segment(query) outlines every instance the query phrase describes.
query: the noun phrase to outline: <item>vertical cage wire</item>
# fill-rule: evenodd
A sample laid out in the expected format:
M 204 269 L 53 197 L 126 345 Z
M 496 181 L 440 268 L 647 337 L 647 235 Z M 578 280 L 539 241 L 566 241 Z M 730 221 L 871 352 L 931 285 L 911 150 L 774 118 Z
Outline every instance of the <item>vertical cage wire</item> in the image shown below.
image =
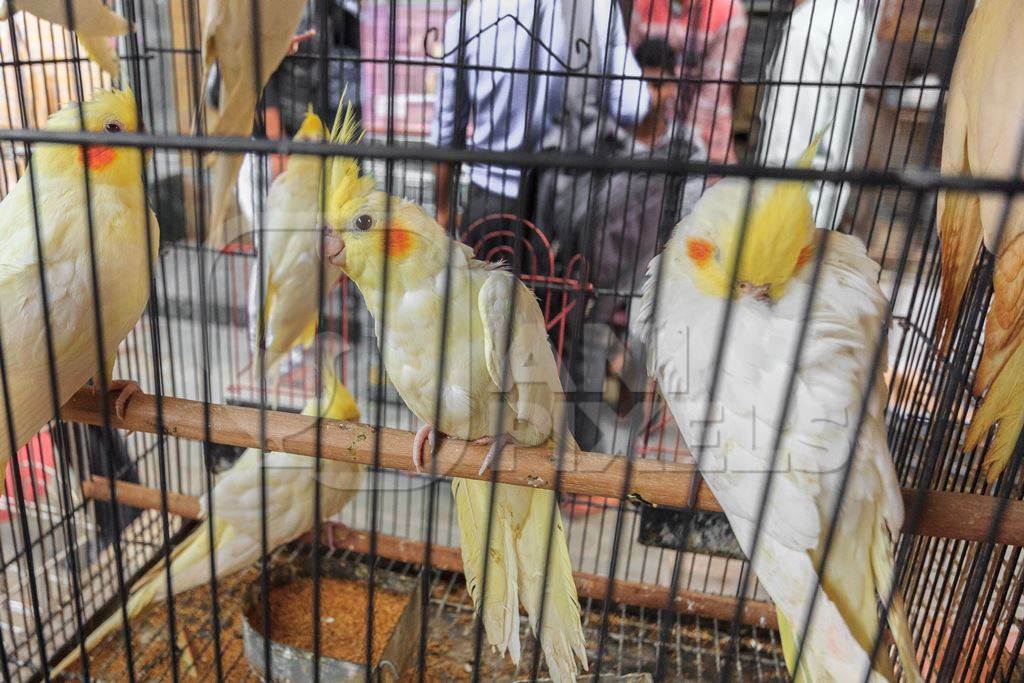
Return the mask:
M 702 2 L 688 3 L 680 50 L 691 59 L 676 77 L 678 102 L 704 92 L 715 103 L 687 110 L 665 159 L 622 133 L 626 97 L 598 118 L 615 133 L 621 164 L 579 136 L 565 149 L 529 154 L 530 140 L 491 155 L 474 148 L 465 131 L 442 149 L 426 143 L 446 68 L 455 74 L 456 99 L 463 102 L 489 75 L 469 58 L 491 26 L 469 25 L 467 3 L 408 0 L 307 3 L 295 33 L 315 29 L 318 36 L 285 57 L 256 104 L 253 138 L 209 135 L 200 112 L 211 87 L 202 81 L 202 8 L 188 0 L 112 2 L 135 30 L 118 40 L 122 85 L 133 88 L 146 129 L 129 143 L 151 151 L 142 178 L 162 231 L 147 309 L 117 351 L 113 378 L 131 378 L 156 397 L 154 430 L 112 430 L 109 413 L 92 425 L 54 419 L 12 458 L 0 512 L 0 639 L 5 680 L 40 680 L 103 619 L 119 610 L 133 585 L 201 524 L 190 504 L 213 489 L 243 450 L 217 420 L 255 407 L 260 428 L 243 441 L 259 452 L 260 544 L 266 561 L 172 597 L 125 625 L 79 663 L 78 675 L 102 680 L 255 677 L 241 645 L 247 585 L 255 585 L 264 633 L 276 615 L 269 602 L 280 568 L 312 563 L 311 666 L 323 677 L 330 572 L 338 565 L 363 566 L 369 607 L 362 620 L 364 656 L 372 654 L 381 576 L 415 577 L 423 590 L 407 676 L 521 680 L 548 676 L 541 649 L 527 636 L 518 669 L 491 653 L 462 576 L 461 537 L 446 475 L 385 467 L 389 429 L 414 430 L 420 425 L 387 374 L 390 289 L 382 290 L 384 315 L 374 319 L 352 281 L 310 286 L 317 310 L 315 343 L 286 354 L 279 372 L 268 382 L 265 355 L 253 350 L 250 286 L 262 297 L 269 286 L 259 250 L 269 242 L 267 188 L 296 150 L 331 158 L 328 145 L 289 143 L 307 103 L 329 124 L 344 82 L 366 135 L 346 149 L 383 192 L 415 202 L 433 217 L 439 194 L 453 206 L 472 200 L 476 169 L 520 169 L 524 189 L 547 170 L 566 181 L 555 201 L 581 209 L 578 235 L 539 215 L 530 189 L 473 221 L 441 226 L 483 261 L 504 260 L 528 289 L 510 298 L 535 297 L 571 404 L 561 426 L 581 437 L 581 420 L 592 420 L 599 435 L 584 448 L 624 459 L 622 477 L 600 495 L 577 493 L 559 472 L 554 486 L 577 584 L 591 673 L 622 675 L 645 672 L 662 679 L 778 679 L 787 673 L 769 596 L 734 541 L 693 537 L 716 520 L 680 512 L 683 546 L 651 544 L 643 532 L 650 505 L 630 494 L 643 464 L 687 465 L 694 460 L 666 405 L 644 371 L 635 323 L 647 257 L 665 246 L 666 230 L 719 176 L 844 180 L 847 210 L 821 219 L 864 240 L 891 305 L 891 325 L 880 331 L 875 361 L 887 367 L 887 437 L 909 512 L 925 491 L 952 492 L 995 503 L 995 514 L 1018 515 L 1024 484 L 1015 462 L 995 485 L 980 470 L 985 448 L 966 452 L 961 440 L 977 405 L 972 389 L 991 292 L 992 257 L 983 255 L 975 268 L 950 353 L 942 353 L 934 331 L 940 278 L 935 199 L 944 187 L 981 188 L 987 180 L 944 179 L 937 172 L 945 92 L 971 3 L 949 0 L 868 3 L 862 12 L 869 47 L 844 54 L 839 84 L 825 70 L 795 83 L 773 80 L 768 62 L 787 49 L 807 60 L 809 47 L 784 40 L 793 7 L 783 0 L 743 0 L 745 29 L 735 75 L 726 75 L 726 50 L 709 64 L 710 18 Z M 1019 547 L 994 528 L 968 539 L 906 534 L 900 541 L 897 570 L 923 675 L 944 680 L 1013 680 L 1020 655 L 1024 570 Z M 276 553 L 270 539 L 270 460 L 277 421 L 319 399 L 320 375 L 333 364 L 373 430 L 372 459 L 363 487 L 333 519 L 321 520 L 326 427 L 317 420 L 310 454 L 317 473 L 308 535 Z M 5 196 L 26 175 L 33 149 L 52 139 L 42 130 L 48 114 L 112 85 L 69 31 L 14 8 L 0 34 L 5 97 L 0 102 L 0 152 Z M 791 122 L 772 115 L 771 89 L 787 86 L 807 88 L 815 110 L 830 107 L 828 90 L 857 92 L 850 126 L 825 135 L 824 148 L 844 150 L 848 170 L 784 172 L 765 165 L 757 143 Z M 581 97 L 647 84 L 638 78 L 591 73 L 596 41 L 613 35 L 569 36 L 562 57 L 541 12 L 559 4 L 522 0 L 499 21 L 518 21 L 517 34 L 538 44 L 527 65 L 494 68 L 526 83 L 528 117 L 552 81 L 578 82 Z M 231 153 L 244 156 L 225 245 L 209 246 L 210 158 Z M 715 116 L 730 100 L 738 113 L 731 140 L 739 163 L 695 160 L 702 115 Z M 664 193 L 643 227 L 652 253 L 610 256 L 629 227 L 615 200 Z M 618 13 L 632 48 L 653 35 L 653 13 L 642 17 L 631 3 L 597 3 Z M 253 50 L 258 91 L 266 3 L 250 0 L 237 8 L 256 17 L 246 47 Z M 201 438 L 178 436 L 178 399 L 196 401 Z M 446 368 L 452 311 L 445 297 L 436 376 Z M 73 132 L 58 141 L 98 146 L 116 139 Z M 1018 176 L 997 187 L 1008 199 L 1024 189 Z M 435 186 L 434 165 L 450 166 L 449 187 Z M 831 20 L 829 41 L 844 41 L 849 27 Z M 485 526 L 490 539 L 497 507 L 492 487 Z M 816 13 L 838 11 L 831 0 L 810 0 Z M 253 657 L 271 667 L 270 640 Z M 325 190 L 311 213 L 325 215 L 330 198 Z M 119 502 L 135 486 L 149 495 Z M 700 480 L 695 477 L 689 503 L 697 504 Z M 37 224 L 49 207 L 32 205 Z M 485 569 L 483 591 L 496 590 Z M 452 41 L 445 26 L 467 37 Z M 90 226 L 97 210 L 86 200 Z

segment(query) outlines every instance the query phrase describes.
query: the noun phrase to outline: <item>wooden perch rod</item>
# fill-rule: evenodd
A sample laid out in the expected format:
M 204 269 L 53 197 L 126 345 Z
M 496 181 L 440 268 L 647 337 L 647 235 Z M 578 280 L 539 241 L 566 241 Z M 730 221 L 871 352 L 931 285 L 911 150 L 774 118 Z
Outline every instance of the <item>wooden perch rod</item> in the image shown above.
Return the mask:
M 214 442 L 242 447 L 260 447 L 261 421 L 265 415 L 266 449 L 310 456 L 317 455 L 316 418 L 278 411 L 215 404 L 209 406 L 209 425 L 204 423 L 204 403 L 172 397 L 162 398 L 163 434 L 200 441 L 208 436 Z M 1024 501 L 1003 501 L 987 495 L 931 491 L 925 493 L 916 535 L 974 541 L 985 541 L 1002 501 L 1004 505 L 994 541 L 1024 547 Z M 403 430 L 380 428 L 379 451 L 375 460 L 376 429 L 368 425 L 324 419 L 321 427 L 321 457 L 412 472 L 411 452 L 414 433 Z M 628 459 L 599 453 L 571 452 L 563 457 L 561 491 L 596 496 L 620 496 Z M 629 494 L 655 505 L 685 507 L 695 468 L 689 464 L 639 459 L 633 461 Z M 554 489 L 557 456 L 547 449 L 509 446 L 502 456 L 497 478 L 498 482 L 540 488 Z M 443 439 L 437 452 L 437 474 L 488 481 L 492 473 L 477 474 L 487 448 L 452 439 Z M 123 420 L 115 416 L 111 405 L 109 413 L 113 428 L 158 434 L 156 396 L 140 394 L 132 397 Z M 62 408 L 62 417 L 67 420 L 102 426 L 102 398 L 86 389 L 78 392 Z M 706 485 L 702 482 L 695 506 L 699 510 L 718 511 L 722 509 Z M 916 490 L 903 490 L 903 498 L 909 507 L 916 501 Z
M 730 596 L 708 594 L 684 589 L 677 589 L 674 603 L 676 611 L 726 621 L 733 619 L 738 600 Z M 668 602 L 669 591 L 667 587 L 617 579 L 613 587 L 612 599 L 615 603 L 662 610 Z M 376 540 L 377 556 L 412 564 L 422 564 L 426 548 L 425 542 L 378 533 Z M 341 524 L 325 522 L 322 543 L 328 544 L 327 526 L 333 527 L 330 536 L 333 547 L 363 554 L 369 554 L 371 533 L 353 529 Z M 138 508 L 162 510 L 160 490 L 127 482 L 115 481 L 117 502 Z M 777 629 L 777 619 L 774 605 L 758 600 L 747 600 L 741 620 L 745 625 Z M 608 590 L 608 578 L 574 571 L 574 578 L 580 597 L 604 601 Z M 461 550 L 452 547 L 433 545 L 431 549 L 431 566 L 445 571 L 462 572 Z M 191 519 L 200 519 L 201 511 L 198 498 L 184 494 L 174 493 L 167 496 L 167 512 Z M 104 501 L 111 500 L 110 481 L 100 476 L 82 482 L 83 495 L 87 498 Z

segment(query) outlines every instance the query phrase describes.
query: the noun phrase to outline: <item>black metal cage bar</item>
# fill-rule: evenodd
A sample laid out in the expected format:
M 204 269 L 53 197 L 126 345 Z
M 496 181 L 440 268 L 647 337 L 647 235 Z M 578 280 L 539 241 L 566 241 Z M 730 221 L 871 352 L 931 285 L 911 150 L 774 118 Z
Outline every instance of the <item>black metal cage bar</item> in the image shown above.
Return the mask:
M 0 370 L 5 468 L 0 509 L 0 672 L 5 680 L 573 680 L 692 680 L 775 680 L 821 674 L 818 633 L 844 615 L 866 665 L 853 674 L 836 653 L 836 680 L 892 674 L 914 681 L 888 617 L 906 612 L 912 657 L 924 680 L 1017 681 L 1024 642 L 1024 435 L 1019 433 L 1022 356 L 1019 294 L 1024 186 L 1024 81 L 1010 51 L 966 85 L 963 62 L 1024 34 L 1024 9 L 1009 0 L 214 0 L 0 0 L 0 191 Z M 964 90 L 1004 94 L 1003 102 L 972 102 L 971 126 L 1004 126 L 1005 144 L 956 169 L 949 134 Z M 864 558 L 849 557 L 850 513 L 903 510 L 863 542 L 874 569 L 867 599 L 831 579 Z M 769 262 L 803 222 L 817 228 L 783 282 L 744 280 L 755 261 Z M 741 434 L 764 463 L 763 479 L 715 467 Z M 789 569 L 793 585 L 769 573 L 812 515 L 815 541 Z M 808 378 L 826 378 L 845 414 L 810 417 Z M 764 237 L 766 196 L 797 187 L 771 239 Z M 836 461 L 805 472 L 799 443 Z M 834 249 L 864 245 L 840 277 Z M 875 488 L 865 488 L 864 457 L 882 463 Z M 959 307 L 948 308 L 954 258 L 959 258 Z M 682 230 L 703 240 L 679 262 Z M 835 359 L 814 357 L 834 335 Z M 666 371 L 662 353 L 687 363 Z M 736 367 L 744 342 L 755 358 Z M 985 463 L 1005 454 L 998 477 Z M 710 258 L 721 275 L 700 275 Z

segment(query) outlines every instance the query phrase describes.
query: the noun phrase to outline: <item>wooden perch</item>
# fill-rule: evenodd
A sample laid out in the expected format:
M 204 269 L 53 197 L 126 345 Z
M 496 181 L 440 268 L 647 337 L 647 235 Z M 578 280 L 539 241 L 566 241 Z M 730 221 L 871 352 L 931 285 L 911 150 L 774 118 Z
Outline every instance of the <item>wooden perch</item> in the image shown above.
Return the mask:
M 738 600 L 730 596 L 708 594 L 689 590 L 677 589 L 674 602 L 675 611 L 726 621 L 733 619 Z M 662 610 L 668 603 L 669 591 L 668 587 L 618 580 L 613 585 L 612 599 L 615 603 Z M 376 552 L 378 556 L 412 564 L 423 564 L 426 543 L 406 538 L 378 533 L 376 537 Z M 342 524 L 325 522 L 322 543 L 361 554 L 369 554 L 371 533 L 352 529 Z M 133 507 L 158 510 L 162 509 L 160 490 L 120 481 L 115 483 L 117 501 Z M 747 600 L 741 619 L 745 625 L 777 629 L 777 619 L 774 607 L 771 603 L 759 600 Z M 574 578 L 580 598 L 606 599 L 609 580 L 603 576 L 574 571 Z M 463 568 L 460 549 L 434 544 L 431 548 L 431 566 L 442 570 L 462 573 Z M 198 498 L 176 493 L 167 496 L 167 512 L 191 519 L 200 519 L 201 511 Z M 81 482 L 84 497 L 104 501 L 111 501 L 110 481 L 100 476 Z
M 287 412 L 211 404 L 209 425 L 204 424 L 204 403 L 164 396 L 161 403 L 164 434 L 201 441 L 208 436 L 214 442 L 243 447 L 260 447 L 261 421 L 265 416 L 265 449 L 309 456 L 317 455 L 316 418 Z M 980 494 L 927 491 L 914 534 L 971 541 L 985 541 L 1002 504 L 995 542 L 1024 547 L 1024 501 L 1006 501 Z M 321 457 L 411 471 L 412 432 L 386 428 L 377 429 L 368 425 L 323 419 L 320 437 Z M 585 495 L 620 497 L 627 466 L 626 457 L 574 451 L 563 456 L 561 491 Z M 633 465 L 628 495 L 656 505 L 685 507 L 695 468 L 690 464 L 637 459 Z M 557 455 L 546 449 L 509 446 L 501 457 L 498 482 L 548 489 L 554 488 L 557 466 Z M 487 448 L 452 439 L 442 439 L 437 455 L 436 474 L 488 481 L 492 473 L 477 474 Z M 114 428 L 158 434 L 156 396 L 137 394 L 130 400 L 124 420 L 116 418 L 110 401 L 109 418 Z M 71 398 L 62 409 L 63 419 L 94 425 L 103 425 L 101 397 L 86 388 Z M 699 510 L 720 511 L 721 507 L 703 482 L 695 506 Z M 916 502 L 917 490 L 902 491 L 908 508 Z

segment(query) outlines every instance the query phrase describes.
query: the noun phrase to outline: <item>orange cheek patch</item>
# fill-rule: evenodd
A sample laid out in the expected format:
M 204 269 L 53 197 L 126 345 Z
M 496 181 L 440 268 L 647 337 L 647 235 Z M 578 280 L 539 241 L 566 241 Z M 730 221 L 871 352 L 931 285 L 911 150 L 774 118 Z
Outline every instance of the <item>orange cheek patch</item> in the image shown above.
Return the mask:
M 689 259 L 699 266 L 704 265 L 713 257 L 714 247 L 708 240 L 696 238 L 691 238 L 687 240 L 687 252 Z
M 812 245 L 807 245 L 801 249 L 797 259 L 796 268 L 800 268 L 809 262 L 814 253 Z
M 402 228 L 396 226 L 387 232 L 385 237 L 386 243 L 387 253 L 390 258 L 401 258 L 405 256 L 413 249 L 415 238 L 411 232 Z
M 80 158 L 84 158 L 86 163 L 90 170 L 100 170 L 106 167 L 114 160 L 116 152 L 114 148 L 105 146 L 95 146 L 80 151 Z

